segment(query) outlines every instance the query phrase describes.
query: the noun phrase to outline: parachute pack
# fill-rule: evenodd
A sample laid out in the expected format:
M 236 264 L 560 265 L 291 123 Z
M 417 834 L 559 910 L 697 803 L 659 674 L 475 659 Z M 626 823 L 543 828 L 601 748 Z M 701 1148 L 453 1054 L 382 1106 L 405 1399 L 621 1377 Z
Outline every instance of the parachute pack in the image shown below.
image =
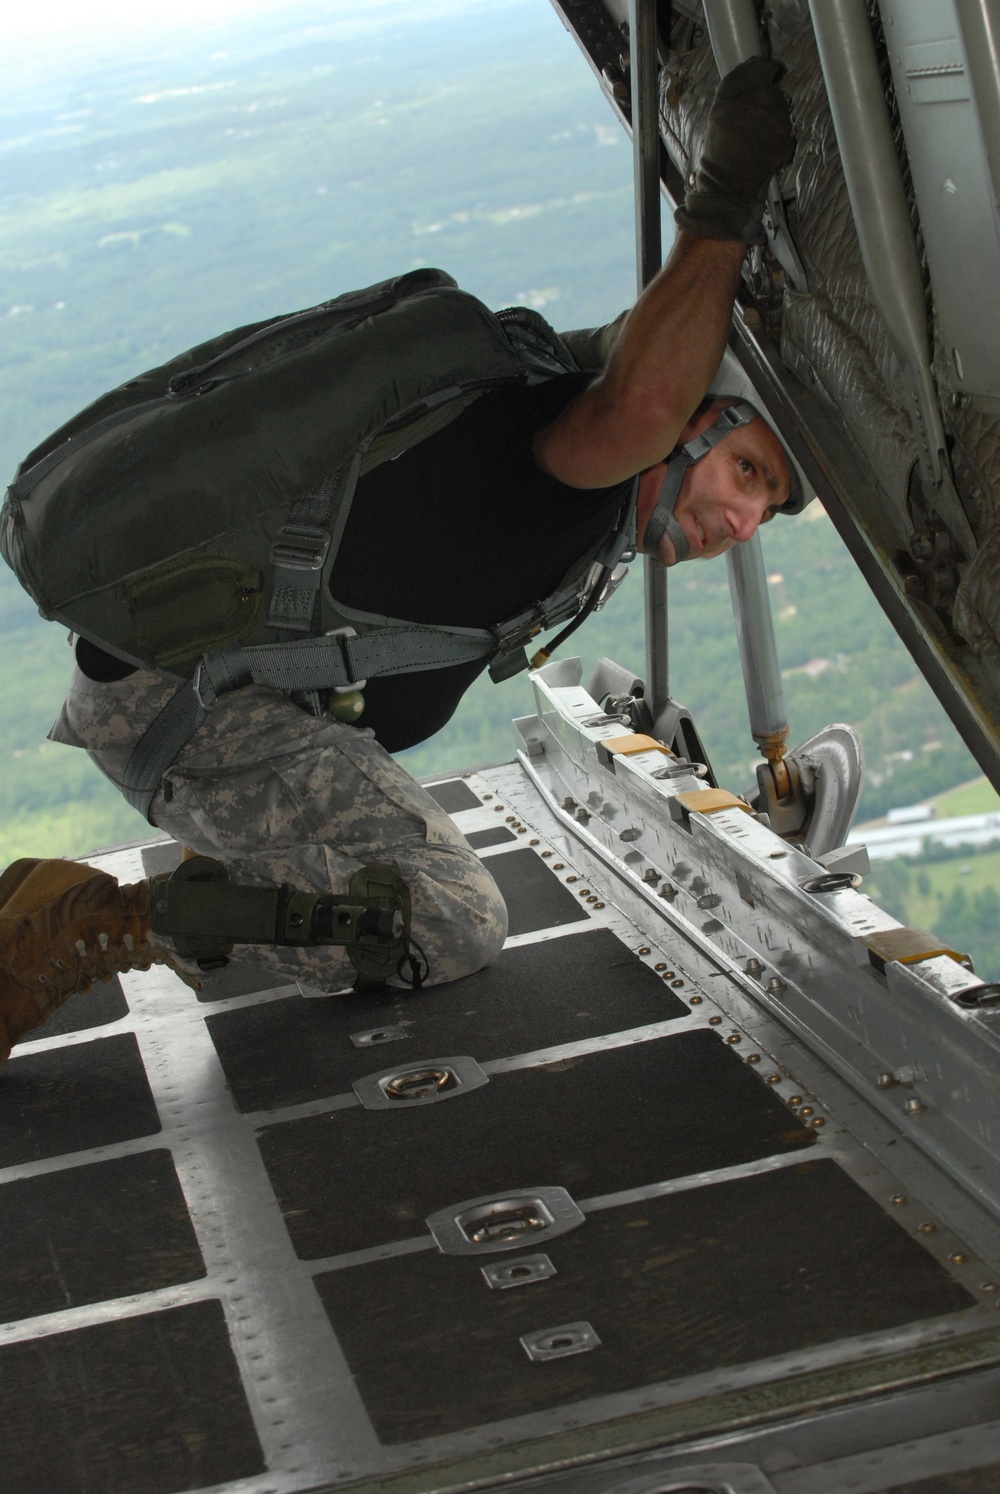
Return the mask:
M 551 596 L 488 629 L 434 627 L 348 608 L 330 594 L 329 579 L 360 476 L 443 428 L 486 391 L 579 371 L 595 341 L 589 334 L 560 336 L 534 311 L 519 307 L 495 314 L 441 270 L 420 269 L 289 316 L 239 328 L 200 346 L 104 395 L 36 448 L 19 467 L 0 515 L 0 550 L 42 613 L 125 661 L 177 677 L 178 691 L 138 745 L 126 773 L 125 796 L 146 814 L 160 778 L 220 694 L 251 682 L 302 695 L 348 688 L 368 678 L 489 658 L 493 679 L 504 679 L 528 665 L 524 645 L 536 633 L 577 614 L 605 582 L 630 543 L 635 503 L 627 504 L 617 529 L 574 565 Z

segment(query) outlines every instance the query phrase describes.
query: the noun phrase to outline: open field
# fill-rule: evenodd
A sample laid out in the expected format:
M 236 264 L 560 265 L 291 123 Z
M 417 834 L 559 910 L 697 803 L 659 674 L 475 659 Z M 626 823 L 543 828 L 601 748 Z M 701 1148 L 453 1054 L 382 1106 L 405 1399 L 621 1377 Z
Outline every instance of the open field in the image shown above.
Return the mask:
M 933 801 L 936 811 L 936 817 L 941 819 L 981 813 L 989 813 L 1000 809 L 1000 796 L 985 777 L 980 777 L 935 797 Z

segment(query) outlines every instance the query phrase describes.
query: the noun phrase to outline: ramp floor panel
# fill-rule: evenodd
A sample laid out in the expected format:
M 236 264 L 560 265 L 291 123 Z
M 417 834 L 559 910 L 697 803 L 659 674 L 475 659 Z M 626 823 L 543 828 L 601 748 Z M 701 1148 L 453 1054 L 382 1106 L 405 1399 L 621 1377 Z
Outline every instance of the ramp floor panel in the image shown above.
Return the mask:
M 496 827 L 479 831 L 470 831 L 467 837 L 469 845 L 476 850 L 484 849 L 515 840 L 514 834 L 500 825 Z
M 816 1139 L 710 1031 L 701 1030 L 492 1075 L 488 1088 L 429 1107 L 374 1111 L 355 1106 L 267 1127 L 258 1136 L 261 1152 L 298 1254 L 307 1259 L 358 1251 L 411 1236 L 420 1221 L 455 1201 L 516 1190 L 544 1180 L 581 1200 L 741 1164 L 814 1145 Z M 365 1208 L 328 1209 L 325 1198 L 365 1199 Z
M 588 916 L 586 908 L 531 849 L 520 847 L 490 859 L 490 867 L 507 905 L 510 936 L 518 935 L 561 926 L 585 920 Z
M 388 1442 L 414 1440 L 517 1414 L 526 1402 L 547 1406 L 572 1404 L 594 1395 L 745 1362 L 756 1355 L 781 1355 L 848 1334 L 871 1332 L 968 1307 L 973 1300 L 831 1162 L 805 1162 L 800 1166 L 594 1213 L 586 1228 L 553 1240 L 546 1252 L 556 1272 L 517 1289 L 491 1290 L 482 1273 L 482 1262 L 430 1252 L 318 1275 L 316 1285 L 381 1437 Z M 591 1323 L 601 1347 L 542 1365 L 528 1360 L 520 1341 L 524 1334 L 582 1320 Z
M 633 953 L 608 929 L 592 929 L 564 938 L 504 950 L 495 965 L 445 990 L 389 991 L 378 997 L 349 994 L 333 998 L 305 999 L 298 995 L 211 1014 L 206 1020 L 237 1105 L 245 1111 L 272 1109 L 339 1093 L 378 1065 L 432 1058 L 436 1054 L 469 1053 L 481 1061 L 507 1056 L 512 1050 L 530 1051 L 686 1016 L 689 1008 L 652 968 Z
M 30 1047 L 2 1070 L 3 1101 L 0 1107 L 0 1168 L 157 1134 L 162 1126 L 134 1033 L 125 1033 L 43 1051 Z
M 482 803 L 481 799 L 472 791 L 467 782 L 461 778 L 453 778 L 428 786 L 431 795 L 447 813 L 453 814 L 477 807 Z
M 1000 1462 L 990 1466 L 943 1475 L 896 1486 L 881 1492 L 881 1494 L 996 1494 L 1000 1489 Z
M 439 990 L 319 998 L 236 961 L 195 994 L 164 966 L 76 998 L 0 1071 L 0 1387 L 9 1415 L 1 1483 L 12 1494 L 51 1488 L 62 1494 L 295 1494 L 343 1487 L 374 1492 L 405 1473 L 407 1494 L 500 1482 L 644 1438 L 667 1444 L 821 1405 L 991 1364 L 999 1357 L 989 1270 L 893 1170 L 795 1072 L 806 1056 L 773 1021 L 719 1004 L 727 975 L 656 911 L 648 924 L 632 923 L 543 809 L 510 814 L 506 767 L 437 785 L 436 795 L 488 860 L 512 914 L 508 946 L 491 970 Z M 464 1207 L 483 1197 L 503 1215 L 525 1191 L 561 1188 L 580 1212 L 565 1233 L 462 1240 Z M 461 1060 L 475 1061 L 482 1083 L 431 1100 L 370 1107 L 379 1077 Z M 91 858 L 126 882 L 177 865 L 182 848 L 160 841 Z M 589 1322 L 595 1346 L 566 1358 L 530 1360 L 522 1338 Z M 542 1253 L 554 1271 L 516 1290 L 489 1288 L 481 1269 Z M 452 1245 L 440 1247 L 427 1219 L 440 1212 L 450 1222 Z
M 203 1278 L 206 1269 L 169 1150 L 157 1149 L 23 1178 L 0 1185 L 0 1216 L 5 1221 L 0 1237 L 0 1321 L 8 1321 Z
M 129 1008 L 119 980 L 116 976 L 110 981 L 95 986 L 85 995 L 76 995 L 54 1012 L 44 1027 L 31 1032 L 22 1040 L 22 1044 L 29 1044 L 68 1033 L 85 1031 L 94 1027 L 108 1025 L 127 1016 Z
M 153 1314 L 112 1321 L 0 1348 L 0 1394 L 9 1414 L 4 1418 L 4 1494 L 38 1494 L 39 1490 L 112 1494 L 161 1494 L 244 1478 L 263 1471 L 264 1463 L 240 1383 L 220 1304 L 209 1300 Z

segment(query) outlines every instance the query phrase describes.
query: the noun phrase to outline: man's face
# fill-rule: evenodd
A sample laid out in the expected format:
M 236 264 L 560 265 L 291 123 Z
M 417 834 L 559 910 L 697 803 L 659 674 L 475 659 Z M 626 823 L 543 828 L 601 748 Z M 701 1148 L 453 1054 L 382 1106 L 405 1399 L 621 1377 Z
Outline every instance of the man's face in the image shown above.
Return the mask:
M 763 420 L 757 419 L 729 434 L 686 473 L 673 514 L 690 544 L 690 559 L 711 559 L 724 553 L 735 544 L 748 541 L 760 525 L 790 496 L 790 481 L 784 453 L 776 437 Z M 637 510 L 637 530 L 640 550 L 645 528 L 661 491 L 666 463 L 661 463 L 641 474 Z M 682 433 L 677 444 L 681 446 L 714 422 L 718 415 L 718 405 L 694 418 Z M 677 563 L 673 543 L 664 534 L 658 548 L 659 559 L 666 567 Z

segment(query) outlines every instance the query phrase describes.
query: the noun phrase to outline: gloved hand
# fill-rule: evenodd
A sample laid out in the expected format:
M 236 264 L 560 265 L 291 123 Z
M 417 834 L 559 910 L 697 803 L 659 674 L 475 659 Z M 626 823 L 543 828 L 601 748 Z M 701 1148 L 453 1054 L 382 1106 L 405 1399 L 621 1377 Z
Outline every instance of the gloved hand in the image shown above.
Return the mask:
M 755 56 L 738 65 L 720 82 L 710 114 L 695 182 L 674 217 L 678 227 L 706 238 L 764 242 L 760 218 L 767 186 L 776 171 L 792 159 L 794 143 L 787 96 L 776 86 L 783 69 L 778 62 Z

